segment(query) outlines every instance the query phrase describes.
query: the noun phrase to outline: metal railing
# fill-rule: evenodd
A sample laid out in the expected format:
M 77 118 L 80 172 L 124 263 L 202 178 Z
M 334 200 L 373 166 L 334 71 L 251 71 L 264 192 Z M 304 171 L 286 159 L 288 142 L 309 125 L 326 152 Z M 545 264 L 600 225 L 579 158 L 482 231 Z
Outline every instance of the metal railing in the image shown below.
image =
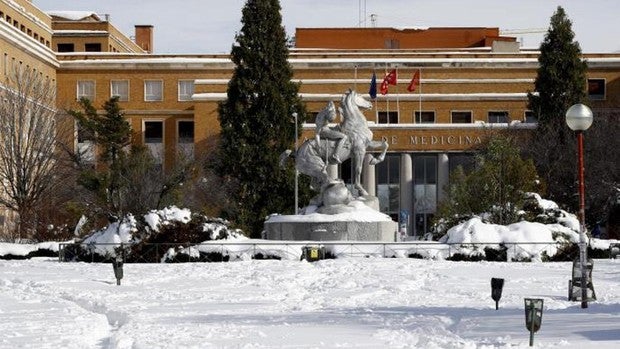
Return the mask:
M 500 243 L 442 243 L 427 241 L 394 242 L 324 241 L 214 241 L 197 244 L 181 243 L 141 243 L 137 244 L 103 243 L 60 243 L 59 248 L 59 261 L 106 262 L 122 251 L 126 263 L 199 262 L 220 262 L 253 259 L 301 259 L 303 247 L 314 246 L 325 249 L 326 258 L 362 257 L 392 258 L 392 257 L 461 260 L 527 261 L 533 258 L 540 258 L 548 260 L 568 260 L 578 255 L 578 250 L 571 245 L 554 242 Z M 553 258 L 558 255 L 562 256 L 558 259 Z

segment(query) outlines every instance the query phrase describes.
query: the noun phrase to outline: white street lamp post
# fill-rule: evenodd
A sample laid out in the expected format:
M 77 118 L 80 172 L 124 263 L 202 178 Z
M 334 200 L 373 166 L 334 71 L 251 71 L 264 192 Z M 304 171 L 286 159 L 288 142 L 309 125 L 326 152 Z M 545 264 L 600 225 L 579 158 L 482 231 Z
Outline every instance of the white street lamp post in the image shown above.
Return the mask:
M 294 214 L 298 214 L 298 177 L 299 173 L 295 164 L 295 175 L 294 184 L 295 188 L 294 189 L 295 192 L 294 197 Z M 295 154 L 297 154 L 298 134 L 298 116 L 297 112 L 293 112 L 293 114 L 295 125 L 295 144 L 294 146 Z
M 568 109 L 566 113 L 566 122 L 571 130 L 576 131 L 577 135 L 578 149 L 578 166 L 579 188 L 579 217 L 580 223 L 579 242 L 581 277 L 581 308 L 588 308 L 587 288 L 588 278 L 586 267 L 587 253 L 587 245 L 585 227 L 585 194 L 584 173 L 583 144 L 583 131 L 587 130 L 591 125 L 593 121 L 593 114 L 589 107 L 582 104 L 575 104 Z

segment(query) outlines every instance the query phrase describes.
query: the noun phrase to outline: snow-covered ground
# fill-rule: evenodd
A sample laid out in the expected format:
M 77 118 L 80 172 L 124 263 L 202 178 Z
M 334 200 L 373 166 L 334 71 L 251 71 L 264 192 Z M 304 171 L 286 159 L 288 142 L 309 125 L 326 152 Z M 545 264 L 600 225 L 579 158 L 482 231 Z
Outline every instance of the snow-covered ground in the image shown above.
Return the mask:
M 323 348 L 505 348 L 528 347 L 529 335 L 524 326 L 524 297 L 544 298 L 542 329 L 535 335 L 535 346 L 541 348 L 618 348 L 620 341 L 620 260 L 595 260 L 593 280 L 598 300 L 582 310 L 579 303 L 567 301 L 568 280 L 571 272 L 570 263 L 510 263 L 433 261 L 401 258 L 345 258 L 312 263 L 288 260 L 254 260 L 222 263 L 150 264 L 125 264 L 125 277 L 117 287 L 110 264 L 60 263 L 51 257 L 18 261 L 0 261 L 0 348 Z M 495 310 L 490 294 L 491 277 L 505 278 L 506 282 L 499 310 Z

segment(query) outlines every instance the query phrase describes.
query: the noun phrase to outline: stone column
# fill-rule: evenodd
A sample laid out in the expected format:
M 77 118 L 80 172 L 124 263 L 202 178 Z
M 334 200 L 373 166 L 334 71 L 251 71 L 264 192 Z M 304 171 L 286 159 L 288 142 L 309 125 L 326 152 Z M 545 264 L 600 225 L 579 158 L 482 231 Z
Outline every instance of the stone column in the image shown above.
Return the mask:
M 411 235 L 413 232 L 413 170 L 412 156 L 408 153 L 402 153 L 400 157 L 400 210 L 406 211 L 409 215 L 409 223 L 407 227 L 407 234 Z
M 438 167 L 437 171 L 438 175 L 437 182 L 437 198 L 439 203 L 443 201 L 447 198 L 447 194 L 444 189 L 448 185 L 449 181 L 449 158 L 447 153 L 439 153 L 438 156 Z
M 363 165 L 362 172 L 362 184 L 364 188 L 370 196 L 376 196 L 376 188 L 375 169 L 375 165 L 370 165 L 369 162 L 372 157 L 370 154 L 366 154 Z

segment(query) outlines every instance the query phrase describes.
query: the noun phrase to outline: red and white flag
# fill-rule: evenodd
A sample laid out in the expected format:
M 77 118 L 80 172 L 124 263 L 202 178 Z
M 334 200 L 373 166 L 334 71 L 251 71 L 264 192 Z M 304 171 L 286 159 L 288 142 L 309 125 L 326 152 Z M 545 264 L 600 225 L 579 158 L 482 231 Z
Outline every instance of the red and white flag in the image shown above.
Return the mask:
M 398 70 L 394 69 L 387 74 L 386 75 L 383 80 L 380 87 L 380 93 L 384 95 L 388 93 L 388 86 L 391 85 L 397 85 L 397 71 Z
M 407 88 L 408 91 L 410 92 L 414 92 L 419 84 L 420 84 L 420 69 L 416 70 L 410 83 Z

